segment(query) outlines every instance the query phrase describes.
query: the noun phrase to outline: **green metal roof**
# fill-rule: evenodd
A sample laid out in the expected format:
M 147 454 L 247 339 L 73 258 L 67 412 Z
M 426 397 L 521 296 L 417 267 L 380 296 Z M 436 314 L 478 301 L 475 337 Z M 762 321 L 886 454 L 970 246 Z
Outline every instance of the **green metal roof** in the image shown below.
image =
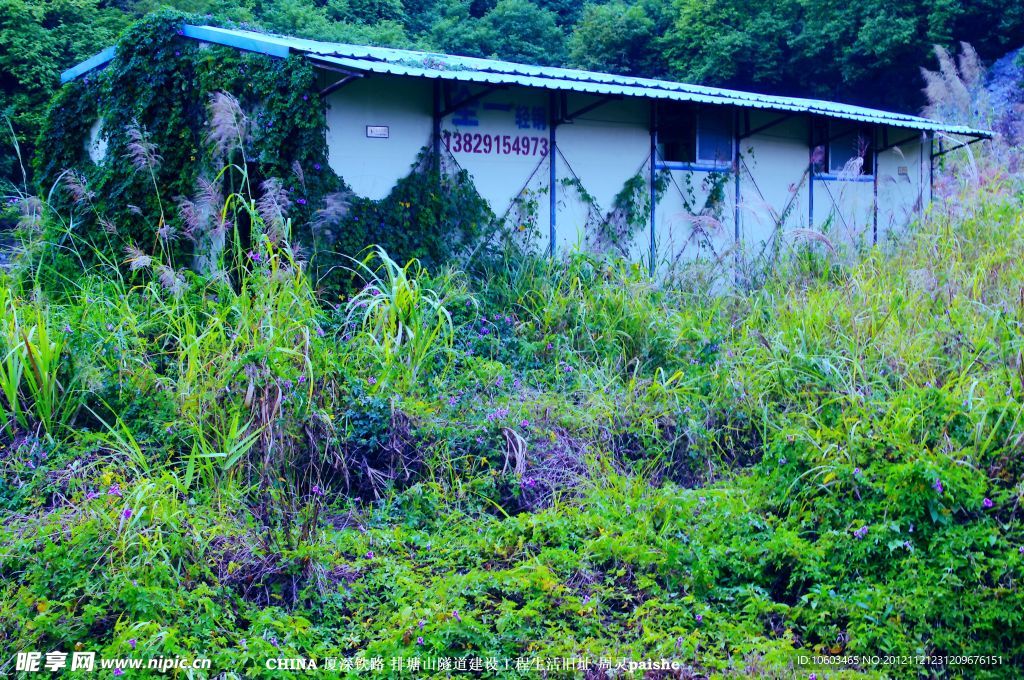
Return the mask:
M 292 54 L 303 54 L 314 63 L 359 74 L 384 74 L 496 85 L 511 85 L 605 96 L 631 97 L 762 109 L 782 112 L 805 113 L 852 121 L 983 138 L 992 138 L 991 131 L 944 123 L 921 117 L 820 100 L 775 96 L 735 90 L 553 67 L 545 67 L 493 60 L 407 50 L 323 42 L 248 31 L 207 26 L 184 25 L 182 31 L 186 38 L 258 52 L 282 58 Z M 109 49 L 63 73 L 60 80 L 67 82 L 110 61 L 114 55 L 113 48 Z

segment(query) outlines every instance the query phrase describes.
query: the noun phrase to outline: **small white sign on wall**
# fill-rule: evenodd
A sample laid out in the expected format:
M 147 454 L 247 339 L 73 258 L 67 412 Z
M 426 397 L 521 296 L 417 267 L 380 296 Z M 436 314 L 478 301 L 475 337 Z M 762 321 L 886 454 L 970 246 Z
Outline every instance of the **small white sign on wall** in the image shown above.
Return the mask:
M 385 139 L 389 138 L 389 126 L 382 126 L 376 125 L 377 126 L 366 125 L 366 138 L 374 138 Z

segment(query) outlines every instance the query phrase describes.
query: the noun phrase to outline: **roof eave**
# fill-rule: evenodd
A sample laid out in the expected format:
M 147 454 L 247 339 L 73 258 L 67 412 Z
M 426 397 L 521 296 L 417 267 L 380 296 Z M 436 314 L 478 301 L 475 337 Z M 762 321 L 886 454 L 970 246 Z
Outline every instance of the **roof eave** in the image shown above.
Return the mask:
M 181 35 L 188 38 L 282 58 L 295 54 L 306 54 L 313 62 L 338 64 L 365 72 L 473 82 L 515 84 L 552 90 L 574 91 L 586 94 L 603 95 L 615 94 L 637 98 L 683 101 L 799 113 L 909 129 L 958 135 L 980 139 L 992 139 L 993 132 L 957 125 L 949 125 L 921 117 L 850 106 L 850 111 L 836 111 L 844 104 L 799 98 L 788 98 L 686 84 L 559 69 L 553 69 L 559 76 L 541 74 L 541 68 L 502 62 L 505 71 L 496 68 L 456 70 L 429 69 L 372 57 L 372 51 L 383 49 L 351 46 L 205 26 L 183 24 Z M 111 47 L 61 74 L 62 84 L 105 65 L 115 57 L 116 49 Z

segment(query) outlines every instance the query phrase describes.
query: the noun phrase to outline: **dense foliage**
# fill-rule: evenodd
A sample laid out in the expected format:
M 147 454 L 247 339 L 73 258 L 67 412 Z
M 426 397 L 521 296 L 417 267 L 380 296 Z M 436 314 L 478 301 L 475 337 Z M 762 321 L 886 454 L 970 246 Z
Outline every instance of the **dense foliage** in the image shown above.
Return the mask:
M 217 274 L 203 276 L 174 268 L 171 249 L 135 247 L 126 266 L 102 256 L 56 205 L 25 195 L 20 204 L 26 255 L 0 288 L 0 439 L 0 646 L 5 651 L 87 649 L 106 657 L 205 656 L 219 669 L 260 677 L 267 657 L 570 657 L 672 658 L 698 673 L 790 674 L 803 654 L 1000 654 L 1002 666 L 970 668 L 974 677 L 1004 677 L 1024 663 L 1021 430 L 1024 227 L 1018 190 L 996 180 L 978 196 L 960 195 L 892 251 L 853 265 L 839 261 L 819 240 L 801 247 L 754 292 L 657 286 L 629 264 L 574 255 L 559 263 L 516 256 L 472 274 L 397 264 L 381 249 L 349 267 L 362 286 L 349 299 L 321 299 L 272 212 L 256 208 L 255 185 L 239 166 L 237 194 L 224 198 L 229 224 Z M 81 269 L 55 272 L 45 255 L 56 241 Z
M 228 214 L 222 213 L 223 197 L 251 187 L 253 204 L 310 261 L 314 278 L 324 286 L 339 282 L 339 263 L 373 243 L 405 258 L 418 258 L 430 267 L 477 248 L 496 221 L 464 171 L 441 164 L 426 150 L 386 199 L 376 201 L 354 196 L 327 162 L 325 111 L 320 103 L 314 70 L 301 56 L 284 60 L 178 38 L 183 23 L 198 17 L 160 11 L 135 24 L 120 37 L 116 56 L 107 68 L 77 80 L 58 91 L 44 118 L 35 159 L 35 183 L 56 209 L 67 214 L 90 247 L 74 254 L 62 248 L 55 233 L 42 242 L 50 251 L 47 263 L 67 276 L 78 265 L 77 256 L 118 258 L 126 249 L 158 242 L 167 255 L 168 266 L 186 265 L 206 275 L 215 270 Z M 89 148 L 95 138 L 106 146 L 102 162 L 93 162 Z M 251 242 L 245 220 L 234 223 L 241 231 L 241 248 Z M 82 126 L 82 121 L 98 121 L 98 131 Z
M 1024 43 L 1024 8 L 1009 0 L 964 3 L 874 0 L 842 4 L 811 0 L 751 1 L 647 0 L 627 3 L 616 0 L 581 3 L 552 0 L 280 0 L 269 2 L 206 0 L 183 0 L 167 3 L 138 0 L 111 3 L 98 0 L 53 1 L 1 0 L 0 5 L 0 111 L 12 120 L 23 158 L 30 158 L 47 100 L 57 87 L 59 72 L 107 47 L 134 20 L 166 4 L 219 21 L 232 21 L 288 34 L 337 41 L 442 50 L 474 56 L 487 56 L 755 89 L 793 95 L 817 96 L 912 111 L 922 104 L 919 66 L 930 64 L 933 44 L 953 49 L 960 40 L 974 44 L 984 59 L 993 59 Z M 0 156 L 0 177 L 21 179 L 17 156 L 6 143 Z

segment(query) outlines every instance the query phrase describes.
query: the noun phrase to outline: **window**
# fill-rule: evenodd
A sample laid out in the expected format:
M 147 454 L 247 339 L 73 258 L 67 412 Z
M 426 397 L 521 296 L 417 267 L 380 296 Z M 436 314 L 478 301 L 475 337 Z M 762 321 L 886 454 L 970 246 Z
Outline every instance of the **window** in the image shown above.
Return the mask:
M 695 141 L 696 137 L 696 117 L 695 112 L 691 107 L 671 106 L 661 107 L 658 128 L 658 151 L 661 160 L 667 163 L 693 163 L 696 159 Z
M 725 168 L 731 164 L 733 155 L 732 114 L 730 110 L 718 107 L 697 108 L 683 105 L 667 105 L 660 110 L 658 130 L 658 148 L 660 160 L 669 163 L 691 164 L 704 167 Z
M 697 157 L 698 163 L 718 166 L 731 164 L 733 149 L 731 112 L 724 109 L 704 109 L 698 115 L 697 140 Z
M 830 174 L 850 176 L 865 175 L 870 176 L 873 172 L 872 130 L 868 128 L 834 122 L 829 126 L 830 134 L 830 141 L 828 147 L 828 168 Z

